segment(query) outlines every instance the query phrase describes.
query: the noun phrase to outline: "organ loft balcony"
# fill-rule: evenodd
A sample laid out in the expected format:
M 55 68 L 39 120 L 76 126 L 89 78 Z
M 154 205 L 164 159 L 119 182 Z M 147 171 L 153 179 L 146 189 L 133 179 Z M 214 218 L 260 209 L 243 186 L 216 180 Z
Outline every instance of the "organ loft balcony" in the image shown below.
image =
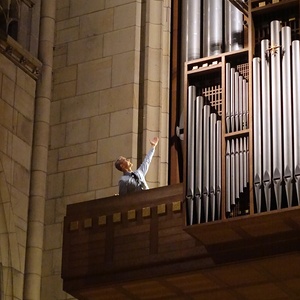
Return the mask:
M 197 299 L 209 297 L 216 299 L 275 299 L 279 295 L 284 299 L 297 299 L 300 295 L 300 210 L 299 206 L 275 211 L 237 217 L 189 226 L 186 225 L 186 202 L 183 196 L 183 184 L 178 184 L 149 190 L 126 196 L 115 196 L 76 204 L 68 205 L 64 225 L 63 256 L 62 274 L 64 290 L 78 299 Z

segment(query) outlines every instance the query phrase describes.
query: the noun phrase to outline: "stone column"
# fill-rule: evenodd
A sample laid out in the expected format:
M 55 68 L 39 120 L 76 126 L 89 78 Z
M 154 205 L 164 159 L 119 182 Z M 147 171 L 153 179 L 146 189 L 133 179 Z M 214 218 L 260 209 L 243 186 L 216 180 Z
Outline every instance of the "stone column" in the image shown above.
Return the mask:
M 27 244 L 26 251 L 24 290 L 24 300 L 36 300 L 40 299 L 42 261 L 43 249 L 44 215 L 46 192 L 47 165 L 50 113 L 53 59 L 53 53 L 54 39 L 55 23 L 56 1 L 42 0 L 41 7 L 40 42 L 39 43 L 39 58 L 43 65 L 37 86 L 36 93 L 34 133 L 31 172 L 31 180 L 28 219 Z

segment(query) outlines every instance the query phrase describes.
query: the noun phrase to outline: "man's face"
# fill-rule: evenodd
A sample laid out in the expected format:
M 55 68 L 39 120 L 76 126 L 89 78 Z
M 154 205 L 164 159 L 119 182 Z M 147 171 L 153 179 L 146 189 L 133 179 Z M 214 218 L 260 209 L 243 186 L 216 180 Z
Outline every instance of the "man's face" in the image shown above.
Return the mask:
M 129 161 L 131 160 L 124 157 L 120 157 L 119 160 L 120 158 L 122 168 L 124 169 L 122 170 L 131 171 L 131 169 L 133 165 L 131 161 Z

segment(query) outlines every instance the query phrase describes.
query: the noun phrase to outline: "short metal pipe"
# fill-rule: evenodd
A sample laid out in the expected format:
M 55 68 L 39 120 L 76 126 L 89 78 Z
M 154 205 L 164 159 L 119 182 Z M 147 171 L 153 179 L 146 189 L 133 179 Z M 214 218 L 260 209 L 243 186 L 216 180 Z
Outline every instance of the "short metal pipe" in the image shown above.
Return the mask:
M 231 204 L 231 155 L 230 142 L 231 141 L 227 140 L 226 145 L 226 198 L 225 207 L 226 213 L 230 213 L 231 209 L 230 210 Z
M 247 137 L 244 137 L 243 140 L 243 162 L 244 166 L 243 171 L 243 176 L 244 188 L 246 188 L 248 183 L 248 168 L 247 151 Z
M 201 16 L 202 16 L 201 9 L 201 1 L 199 0 L 185 0 L 186 4 L 187 8 L 187 31 L 186 40 L 187 54 L 188 60 L 193 60 L 199 58 L 201 54 L 200 50 L 201 42 L 201 25 L 202 21 Z
M 240 149 L 239 144 L 239 138 L 235 138 L 235 195 L 236 199 L 239 199 L 240 197 L 240 158 L 239 153 Z
M 235 178 L 235 140 L 233 139 L 231 140 L 230 155 L 230 171 L 231 169 L 230 176 L 230 187 L 231 203 L 230 201 L 231 206 L 236 204 L 236 199 Z
M 222 39 L 223 17 L 223 0 L 204 0 L 203 5 L 203 19 L 204 17 L 203 24 L 203 57 L 211 56 L 216 55 L 222 53 L 222 45 L 223 37 Z
M 244 175 L 243 177 L 244 171 L 244 166 L 243 151 L 244 147 L 243 146 L 243 139 L 241 136 L 239 139 L 239 172 L 239 192 L 242 193 L 243 193 L 244 187 Z
M 242 12 L 232 4 L 229 0 L 225 0 L 225 51 L 228 52 L 242 49 L 243 47 L 243 37 L 244 21 Z

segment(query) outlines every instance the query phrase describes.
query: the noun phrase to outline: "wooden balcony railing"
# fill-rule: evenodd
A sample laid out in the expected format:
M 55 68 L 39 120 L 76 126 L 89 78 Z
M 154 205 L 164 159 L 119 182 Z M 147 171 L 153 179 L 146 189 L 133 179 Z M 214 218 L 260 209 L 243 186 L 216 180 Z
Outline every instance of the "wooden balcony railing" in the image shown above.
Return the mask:
M 63 258 L 62 276 L 64 281 L 64 290 L 81 299 L 82 295 L 88 289 L 127 280 L 132 280 L 175 273 L 192 270 L 207 265 L 208 257 L 205 248 L 194 238 L 183 230 L 185 226 L 185 208 L 182 201 L 183 197 L 183 191 L 182 184 L 148 190 L 122 197 L 117 196 L 80 203 L 67 206 L 67 212 L 64 223 Z
M 135 281 L 146 285 L 153 284 L 159 297 L 159 287 L 167 281 L 182 276 L 196 277 L 193 285 L 197 286 L 197 279 L 205 274 L 204 270 L 220 268 L 225 264 L 232 262 L 246 265 L 249 260 L 273 257 L 277 255 L 287 255 L 300 251 L 300 206 L 264 213 L 244 216 L 202 224 L 186 226 L 186 208 L 183 199 L 183 184 L 179 184 L 145 191 L 121 197 L 117 196 L 68 205 L 64 225 L 62 268 L 62 274 L 64 290 L 78 299 L 103 299 L 105 291 L 109 291 L 111 297 L 116 293 L 127 293 L 119 289 L 125 282 L 131 286 Z M 173 287 L 173 293 L 180 293 Z

